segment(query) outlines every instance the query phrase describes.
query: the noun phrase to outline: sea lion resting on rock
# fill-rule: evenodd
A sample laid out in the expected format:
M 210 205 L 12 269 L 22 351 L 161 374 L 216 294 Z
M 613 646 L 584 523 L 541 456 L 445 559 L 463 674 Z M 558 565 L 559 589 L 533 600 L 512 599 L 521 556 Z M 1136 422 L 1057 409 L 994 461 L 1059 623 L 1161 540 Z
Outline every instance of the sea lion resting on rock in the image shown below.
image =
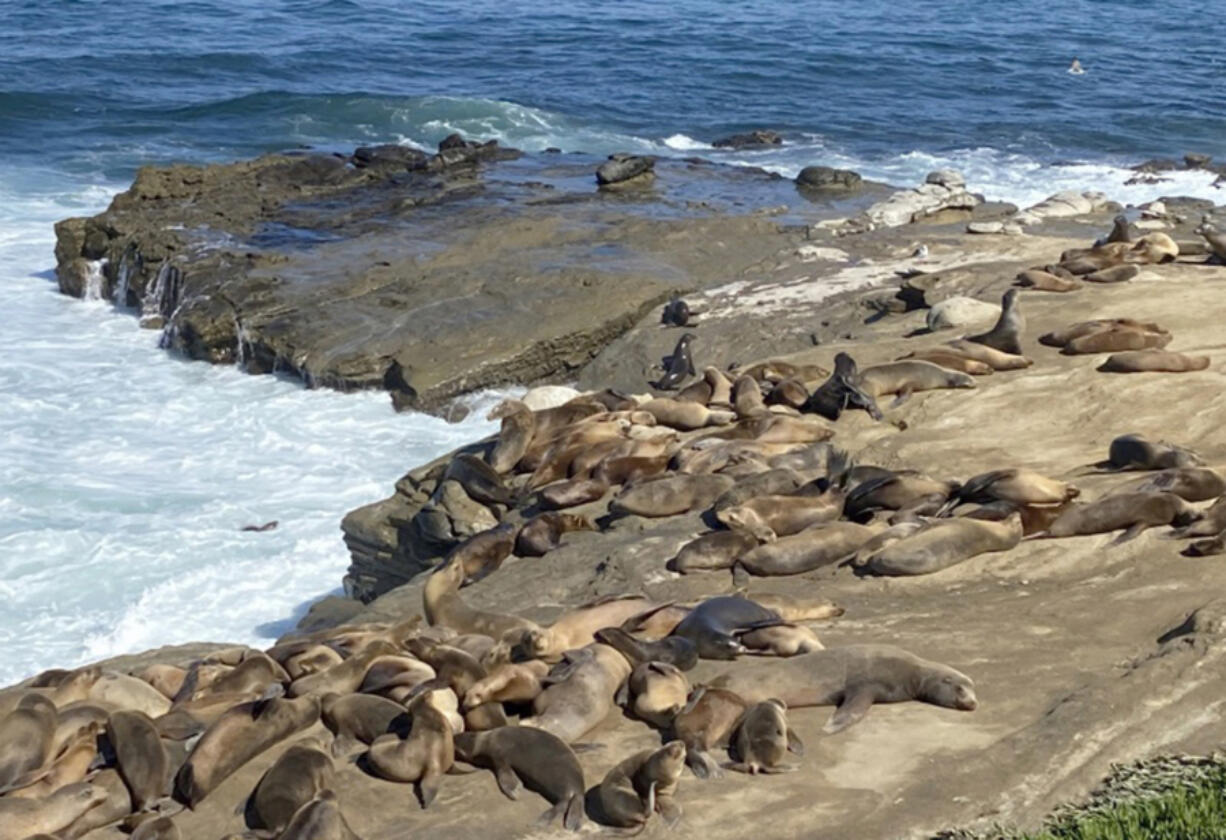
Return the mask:
M 991 521 L 967 518 L 940 520 L 910 536 L 905 537 L 866 559 L 863 565 L 871 573 L 882 575 L 913 575 L 930 573 L 944 569 L 983 553 L 1009 550 L 1021 542 L 1023 531 L 1020 514 L 1014 514 L 1002 521 Z
M 1116 353 L 1112 355 L 1096 369 L 1102 372 L 1132 373 L 1139 372 L 1160 372 L 1177 373 L 1203 370 L 1209 367 L 1210 359 L 1206 356 L 1189 356 L 1182 353 L 1150 349 Z
M 804 744 L 796 733 L 789 727 L 786 714 L 787 708 L 784 702 L 776 697 L 756 704 L 747 711 L 738 728 L 732 742 L 737 760 L 728 768 L 753 775 L 760 773 L 775 774 L 795 771 L 798 766 L 782 764 L 787 752 L 800 756 L 804 754 Z
M 477 633 L 500 639 L 507 630 L 538 627 L 534 622 L 515 616 L 484 612 L 472 609 L 463 602 L 458 593 L 464 574 L 463 565 L 450 559 L 433 572 L 423 588 L 423 612 L 429 624 L 447 627 L 459 633 Z
M 627 659 L 613 648 L 599 643 L 594 643 L 578 650 L 567 652 L 564 660 L 549 676 L 550 685 L 535 700 L 533 705 L 535 716 L 522 721 L 520 727 L 533 727 L 547 731 L 567 742 L 574 742 L 601 722 L 614 707 L 614 694 L 632 671 Z
M 737 418 L 735 412 L 728 410 L 713 409 L 697 402 L 686 402 L 664 398 L 656 398 L 644 404 L 641 409 L 652 415 L 658 423 L 682 431 L 688 431 L 710 426 L 718 426 L 730 424 Z
M 839 732 L 863 718 L 872 704 L 915 700 L 962 711 L 973 711 L 978 706 L 973 684 L 969 677 L 948 666 L 925 660 L 899 648 L 887 645 L 848 645 L 781 660 L 738 663 L 737 668 L 707 683 L 713 687 L 725 689 L 753 704 L 776 698 L 791 707 L 834 705 L 838 707 L 823 729 L 827 733 Z
M 55 833 L 67 827 L 90 810 L 101 805 L 106 801 L 108 794 L 104 788 L 83 782 L 64 786 L 49 796 L 38 799 L 31 799 L 7 797 L 0 798 L 0 840 L 23 840 L 37 834 Z
M 672 827 L 680 820 L 681 810 L 673 800 L 684 765 L 686 746 L 678 739 L 653 750 L 644 750 L 621 761 L 608 772 L 598 788 L 598 798 L 603 815 L 608 823 L 615 826 L 630 828 L 644 825 L 653 813 L 659 811 L 667 826 Z
M 906 400 L 913 392 L 940 389 L 958 389 L 975 388 L 976 384 L 970 375 L 948 369 L 926 361 L 914 360 L 877 365 L 866 368 L 860 373 L 858 383 L 862 390 L 876 398 L 888 394 L 897 394 L 896 405 Z
M 765 542 L 773 541 L 777 537 L 792 535 L 815 525 L 824 524 L 837 520 L 842 512 L 844 499 L 841 491 L 833 489 L 818 496 L 774 495 L 757 497 L 741 504 L 718 511 L 716 518 L 732 531 L 740 531 L 752 534 L 758 541 Z
M 676 666 L 662 662 L 651 661 L 636 664 L 626 682 L 618 689 L 615 699 L 617 703 L 633 713 L 639 719 L 661 728 L 665 726 L 685 707 L 690 690 L 690 686 L 681 670 Z
M 1021 355 L 1003 352 L 993 347 L 964 339 L 959 339 L 945 343 L 951 348 L 973 359 L 989 365 L 996 371 L 1002 371 L 1023 369 L 1032 365 L 1033 361 Z
M 665 517 L 705 508 L 736 482 L 731 476 L 712 474 L 679 474 L 638 484 L 625 489 L 610 503 L 610 513 L 618 515 L 634 515 L 652 517 Z
M 544 688 L 542 681 L 550 670 L 550 665 L 542 660 L 533 659 L 522 663 L 500 663 L 491 667 L 488 676 L 478 681 L 471 686 L 463 697 L 463 705 L 466 709 L 492 702 L 512 702 L 517 703 L 530 702 L 540 695 Z
M 742 631 L 785 623 L 779 614 L 749 599 L 737 596 L 725 596 L 708 599 L 696 606 L 674 629 L 672 635 L 685 638 L 693 642 L 701 658 L 729 660 L 746 651 L 745 646 L 734 637 Z
M 1045 536 L 1054 537 L 1067 537 L 1103 533 L 1125 529 L 1118 541 L 1130 539 L 1149 527 L 1164 525 L 1185 526 L 1200 518 L 1200 514 L 1185 501 L 1172 493 L 1127 493 L 1104 498 L 1092 503 L 1074 506 L 1053 521 Z
M 1205 467 L 1186 467 L 1165 470 L 1133 480 L 1111 490 L 1110 495 L 1123 493 L 1166 492 L 1173 493 L 1188 502 L 1199 502 L 1217 498 L 1226 494 L 1226 478 L 1217 470 Z
M 1106 468 L 1116 470 L 1156 470 L 1185 467 L 1199 466 L 1204 463 L 1197 454 L 1187 449 L 1162 441 L 1151 441 L 1141 434 L 1126 434 L 1114 438 L 1110 444 Z
M 595 640 L 615 648 L 634 665 L 651 662 L 664 663 L 675 666 L 682 671 L 687 671 L 695 667 L 699 658 L 696 645 L 688 638 L 670 635 L 653 641 L 649 641 L 637 638 L 619 627 L 609 627 L 598 630 L 595 634 Z
M 550 625 L 505 633 L 501 640 L 510 646 L 513 660 L 544 659 L 554 661 L 565 651 L 578 649 L 593 643 L 595 632 L 605 627 L 617 626 L 630 619 L 648 613 L 658 627 L 667 626 L 669 630 L 684 616 L 681 611 L 669 609 L 669 604 L 661 608 L 647 598 L 635 596 L 603 598 L 565 613 Z
M 442 778 L 451 768 L 454 762 L 453 730 L 447 718 L 427 702 L 425 697 L 419 696 L 409 706 L 412 722 L 408 738 L 402 739 L 397 735 L 382 735 L 372 743 L 366 757 L 367 764 L 378 776 L 393 781 L 417 784 L 419 798 L 423 808 L 428 808 L 435 798 L 441 786 Z
M 699 685 L 692 692 L 685 708 L 673 720 L 673 732 L 686 746 L 686 763 L 698 778 L 713 778 L 723 776 L 723 771 L 708 752 L 714 748 L 728 745 L 731 737 L 750 704 L 731 691 Z
M 248 810 L 257 817 L 260 827 L 276 832 L 282 831 L 300 808 L 334 785 L 335 769 L 331 758 L 319 749 L 317 743 L 306 741 L 289 747 L 263 775 L 251 795 Z
M 1058 292 L 1070 292 L 1082 288 L 1082 284 L 1075 280 L 1067 279 L 1042 269 L 1036 269 L 1032 268 L 1019 273 L 1014 282 L 1015 286 L 1043 291 Z
M 1059 504 L 1080 496 L 1080 490 L 1071 484 L 1046 477 L 1034 471 L 1022 468 L 1010 468 L 979 474 L 969 479 L 955 491 L 955 498 L 962 502 L 973 502 L 985 504 L 997 501 L 1005 501 L 1020 505 Z
M 1124 351 L 1132 351 L 1164 347 L 1171 339 L 1171 335 L 1166 332 L 1153 331 L 1141 328 L 1121 326 L 1115 326 L 1074 338 L 1067 342 L 1060 351 L 1064 355 L 1074 355 Z
M 835 563 L 853 556 L 863 544 L 873 537 L 883 527 L 863 525 L 851 522 L 835 522 L 825 526 L 804 531 L 755 548 L 739 557 L 733 567 L 756 575 L 769 576 L 798 574 Z
M 540 557 L 560 546 L 562 535 L 575 531 L 595 531 L 596 527 L 587 516 L 556 512 L 546 512 L 532 518 L 519 532 L 515 541 L 515 553 L 522 557 Z
M 1039 342 L 1047 346 L 1064 347 L 1073 341 L 1099 333 L 1115 330 L 1131 330 L 1139 332 L 1170 335 L 1167 331 L 1154 322 L 1144 322 L 1129 318 L 1112 318 L 1110 319 L 1096 319 L 1074 323 L 1064 328 L 1046 333 L 1039 337 Z
M 952 348 L 940 347 L 935 347 L 909 353 L 899 357 L 897 361 L 912 360 L 926 361 L 948 369 L 979 376 L 992 374 L 994 370 L 989 364 L 972 358 Z
M 1173 535 L 1178 538 L 1197 537 L 1210 537 L 1226 530 L 1226 496 L 1223 496 L 1202 513 L 1202 518 L 1190 525 L 1178 529 Z

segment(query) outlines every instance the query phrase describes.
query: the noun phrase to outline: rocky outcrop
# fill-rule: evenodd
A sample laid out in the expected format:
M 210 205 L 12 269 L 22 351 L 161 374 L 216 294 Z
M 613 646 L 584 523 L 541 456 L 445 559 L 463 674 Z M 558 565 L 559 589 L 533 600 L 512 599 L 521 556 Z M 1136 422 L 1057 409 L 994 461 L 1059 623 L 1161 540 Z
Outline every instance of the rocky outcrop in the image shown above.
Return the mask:
M 973 208 L 982 203 L 984 198 L 967 191 L 964 177 L 954 170 L 938 170 L 928 174 L 923 184 L 916 188 L 900 191 L 873 205 L 860 215 L 844 222 L 838 229 L 841 236 L 925 221 L 941 223 L 969 219 Z
M 852 191 L 858 189 L 862 184 L 862 179 L 859 174 L 851 170 L 836 169 L 831 167 L 815 165 L 806 167 L 799 172 L 795 180 L 798 186 L 803 189 L 829 191 Z
M 1053 195 L 1042 201 L 1017 213 L 1013 218 L 1016 223 L 1024 225 L 1032 225 L 1042 220 L 1080 216 L 1096 212 L 1105 212 L 1112 209 L 1112 205 L 1102 193 L 1091 191 L 1080 192 L 1076 191 L 1063 191 Z
M 715 140 L 712 144 L 715 148 L 726 148 L 739 149 L 781 145 L 783 141 L 781 135 L 776 132 L 768 130 L 756 130 L 746 133 L 739 133 Z

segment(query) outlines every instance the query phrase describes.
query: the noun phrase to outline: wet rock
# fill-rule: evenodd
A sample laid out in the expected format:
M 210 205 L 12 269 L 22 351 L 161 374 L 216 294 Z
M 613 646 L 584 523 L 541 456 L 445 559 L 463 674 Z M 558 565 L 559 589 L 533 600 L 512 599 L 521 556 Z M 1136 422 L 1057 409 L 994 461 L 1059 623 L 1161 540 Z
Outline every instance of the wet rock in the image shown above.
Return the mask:
M 1073 191 L 1061 191 L 1020 212 L 1014 217 L 1016 222 L 1024 225 L 1035 224 L 1045 219 L 1074 217 L 1104 211 L 1108 208 L 1109 204 L 1102 193 L 1090 191 L 1083 192 Z
M 427 168 L 428 156 L 423 152 L 414 148 L 392 144 L 386 144 L 377 146 L 356 148 L 351 158 L 355 167 L 361 168 L 382 166 L 403 168 L 407 170 L 421 170 Z
M 712 145 L 717 148 L 729 148 L 740 149 L 782 144 L 782 137 L 777 132 L 766 130 L 755 130 L 750 132 L 737 134 L 715 140 Z
M 862 177 L 854 171 L 833 168 L 825 166 L 816 165 L 806 167 L 800 171 L 796 178 L 796 182 L 799 187 L 815 190 L 850 191 L 858 189 L 862 183 Z
M 1188 153 L 1184 155 L 1184 166 L 1188 169 L 1204 169 L 1210 166 L 1212 159 L 1210 155 L 1198 153 Z
M 596 174 L 596 182 L 601 186 L 620 184 L 636 179 L 647 180 L 652 176 L 655 162 L 653 157 L 622 154 L 613 154 L 607 162 L 598 167 Z

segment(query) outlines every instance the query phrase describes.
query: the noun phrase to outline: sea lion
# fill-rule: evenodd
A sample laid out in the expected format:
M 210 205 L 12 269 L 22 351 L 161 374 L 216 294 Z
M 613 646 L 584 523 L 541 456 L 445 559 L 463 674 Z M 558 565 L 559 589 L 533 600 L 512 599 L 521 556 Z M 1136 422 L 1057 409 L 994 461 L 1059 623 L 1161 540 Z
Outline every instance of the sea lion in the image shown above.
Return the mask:
M 918 351 L 914 351 L 899 357 L 897 361 L 912 360 L 926 361 L 947 369 L 977 376 L 990 375 L 994 373 L 994 369 L 986 363 L 974 359 L 950 348 L 936 347 Z
M 1184 526 L 1194 522 L 1201 515 L 1174 493 L 1150 492 L 1146 493 L 1127 493 L 1106 497 L 1091 503 L 1073 506 L 1051 523 L 1045 535 L 1054 538 L 1098 534 L 1124 529 L 1124 533 L 1117 541 L 1130 539 L 1149 527 L 1164 525 Z
M 105 802 L 108 794 L 104 788 L 86 783 L 77 783 L 63 787 L 47 797 L 33 799 L 6 797 L 0 798 L 0 840 L 21 840 L 40 833 L 55 834 L 67 827 L 87 812 Z
M 710 750 L 729 744 L 730 738 L 749 706 L 745 700 L 731 691 L 699 685 L 691 694 L 686 707 L 673 719 L 674 735 L 686 745 L 686 763 L 698 778 L 711 778 L 723 776 L 723 771 L 710 755 Z
M 249 760 L 275 744 L 314 723 L 320 716 L 320 699 L 314 695 L 295 699 L 275 698 L 240 704 L 230 709 L 206 730 L 194 746 L 175 777 L 175 792 L 180 801 L 192 809 L 218 785 Z
M 15 784 L 23 787 L 10 787 L 4 795 L 22 798 L 40 798 L 48 796 L 66 785 L 84 781 L 97 762 L 99 754 L 97 737 L 104 724 L 92 723 L 79 730 L 59 748 L 52 751 L 53 760 L 38 770 L 26 775 Z
M 431 574 L 423 588 L 423 611 L 429 625 L 441 625 L 461 633 L 477 633 L 499 639 L 507 630 L 537 627 L 535 623 L 517 616 L 485 612 L 473 609 L 463 602 L 458 593 L 464 574 L 463 564 L 446 561 Z
M 522 557 L 540 557 L 561 546 L 561 538 L 564 534 L 574 531 L 593 531 L 597 528 L 587 516 L 551 511 L 536 515 L 521 528 L 515 540 L 515 553 Z
M 769 411 L 764 401 L 760 386 L 756 380 L 748 376 L 739 376 L 734 383 L 732 392 L 733 406 L 738 419 L 747 419 L 765 414 Z
M 682 671 L 688 671 L 696 665 L 699 657 L 696 645 L 688 638 L 672 635 L 653 641 L 649 641 L 637 638 L 619 627 L 608 627 L 598 630 L 594 635 L 595 640 L 616 649 L 632 664 L 636 666 L 648 662 L 666 663 L 675 666 Z
M 556 511 L 585 504 L 602 498 L 608 491 L 610 486 L 607 481 L 594 478 L 588 479 L 572 479 L 555 483 L 540 489 L 537 493 L 540 509 L 547 511 Z
M 665 517 L 705 508 L 736 482 L 731 476 L 712 474 L 678 474 L 626 487 L 610 503 L 609 510 L 611 514 L 651 517 Z
M 332 753 L 336 757 L 345 754 L 356 746 L 357 742 L 369 745 L 378 737 L 389 732 L 407 732 L 409 718 L 406 708 L 400 704 L 387 698 L 369 694 L 348 694 L 344 695 L 332 693 L 321 698 L 321 717 L 324 724 L 333 734 Z
M 1226 496 L 1220 498 L 1206 510 L 1202 512 L 1201 518 L 1195 522 L 1179 529 L 1172 535 L 1178 538 L 1197 537 L 1210 537 L 1226 530 Z
M 88 697 L 93 701 L 109 705 L 115 708 L 140 711 L 152 718 L 157 718 L 170 710 L 171 701 L 147 683 L 135 677 L 114 672 L 103 672 L 89 688 Z
M 663 454 L 652 456 L 617 456 L 602 460 L 593 471 L 592 476 L 593 480 L 602 482 L 609 486 L 627 484 L 634 481 L 656 476 L 666 471 L 673 456 L 672 452 L 667 451 Z
M 693 314 L 687 302 L 678 297 L 672 297 L 664 307 L 661 317 L 661 322 L 667 326 L 685 327 L 691 323 Z
M 1133 279 L 1139 275 L 1140 270 L 1135 264 L 1126 264 L 1101 269 L 1082 275 L 1083 279 L 1090 282 L 1107 284 L 1125 282 Z
M 1058 276 L 1045 270 L 1032 268 L 1019 273 L 1013 282 L 1015 286 L 1042 291 L 1059 292 L 1070 292 L 1081 288 L 1082 284 L 1078 281 Z
M 1116 326 L 1071 339 L 1060 349 L 1063 355 L 1081 355 L 1107 352 L 1132 351 L 1164 347 L 1171 339 L 1171 334 L 1164 332 L 1155 332 L 1133 327 Z
M 360 840 L 347 823 L 340 809 L 336 794 L 330 790 L 324 790 L 297 811 L 277 840 Z
M 437 676 L 433 679 L 416 686 L 410 696 L 414 696 L 441 688 L 450 688 L 457 699 L 463 697 L 474 684 L 488 675 L 484 665 L 474 657 L 453 646 L 419 638 L 409 642 L 408 647 L 412 653 L 435 669 Z M 462 717 L 467 729 L 483 730 L 507 725 L 507 719 L 501 705 L 493 703 L 468 709 Z
M 703 378 L 682 389 L 677 396 L 675 400 L 685 402 L 695 402 L 710 408 L 725 409 L 732 409 L 732 384 L 724 374 L 714 367 L 706 367 L 703 372 Z
M 1096 370 L 1103 372 L 1130 373 L 1141 372 L 1162 372 L 1177 373 L 1203 370 L 1209 367 L 1210 358 L 1206 356 L 1190 356 L 1182 353 L 1152 349 L 1116 353 L 1108 357 Z
M 146 667 L 134 675 L 148 683 L 169 699 L 173 699 L 182 687 L 188 673 L 186 669 L 171 665 L 154 663 Z
M 878 407 L 874 398 L 859 386 L 859 373 L 854 359 L 845 352 L 839 352 L 834 359 L 834 370 L 828 379 L 812 392 L 802 411 L 816 413 L 830 420 L 837 420 L 843 411 L 852 408 L 860 408 L 868 412 L 874 420 L 883 420 L 883 415 Z
M 1204 238 L 1206 244 L 1219 264 L 1226 263 L 1226 234 L 1220 233 L 1212 223 L 1205 221 L 1194 232 Z
M 1102 242 L 1133 242 L 1132 228 L 1124 214 L 1117 214 L 1113 219 L 1113 226 L 1111 231 Z M 1081 64 L 1074 59 L 1075 64 L 1079 68 Z M 1071 66 L 1070 73 L 1074 69 Z
M 488 454 L 488 463 L 499 474 L 511 473 L 526 453 L 536 432 L 536 414 L 519 400 L 505 400 L 487 414 L 487 420 L 501 419 L 501 425 L 497 441 Z
M 641 409 L 652 415 L 659 424 L 683 431 L 689 431 L 709 426 L 722 426 L 733 422 L 737 417 L 734 411 L 710 408 L 697 402 L 686 402 L 664 398 L 656 398 L 644 404 Z
M 716 499 L 710 508 L 715 512 L 739 505 L 760 496 L 786 495 L 794 492 L 805 483 L 806 478 L 795 470 L 788 468 L 776 468 L 763 471 L 738 480 L 736 484 Z
M 996 371 L 1003 371 L 1023 369 L 1032 365 L 1033 361 L 1021 355 L 1003 352 L 993 347 L 962 339 L 946 342 L 946 345 L 971 358 L 989 365 Z
M 808 400 L 810 394 L 804 383 L 796 378 L 789 378 L 776 383 L 765 398 L 765 403 L 769 405 L 784 405 L 800 410 Z
M 465 584 L 475 582 L 484 578 L 496 571 L 515 549 L 518 529 L 510 523 L 502 523 L 496 526 L 469 537 L 454 548 L 448 555 L 448 561 L 461 564 L 463 571 L 463 580 Z
M 12 786 L 23 786 L 23 778 L 40 770 L 52 756 L 51 752 L 57 727 L 58 715 L 55 705 L 47 698 L 31 692 L 20 697 L 15 708 L 0 721 L 0 794 Z
M 414 657 L 405 655 L 382 655 L 371 661 L 357 691 L 365 693 L 387 696 L 396 701 L 418 685 L 437 676 L 435 669 Z M 489 637 L 476 637 L 484 640 Z
M 550 672 L 548 686 L 533 702 L 535 716 L 521 721 L 521 727 L 532 727 L 548 731 L 567 742 L 574 742 L 605 719 L 614 706 L 614 696 L 618 687 L 631 673 L 631 665 L 616 649 L 599 643 L 594 643 L 578 650 L 566 652 L 563 663 Z
M 117 770 L 108 768 L 96 771 L 91 775 L 88 783 L 103 792 L 104 798 L 99 804 L 86 811 L 75 819 L 66 827 L 56 832 L 56 836 L 65 840 L 74 840 L 88 834 L 95 829 L 113 824 L 131 815 L 132 805 L 129 792 Z
M 733 569 L 741 568 L 753 575 L 766 576 L 794 575 L 839 562 L 853 556 L 863 544 L 873 537 L 882 528 L 849 522 L 835 522 L 828 525 L 799 533 L 753 549 L 739 557 Z
M 500 789 L 509 799 L 517 799 L 523 784 L 545 796 L 553 805 L 539 820 L 547 824 L 562 815 L 565 828 L 577 832 L 583 825 L 585 785 L 582 769 L 571 748 L 555 735 L 544 730 L 520 725 L 484 732 L 465 732 L 454 737 L 455 757 L 466 762 L 490 766 L 494 772 Z
M 788 657 L 823 649 L 824 647 L 813 630 L 804 626 L 789 624 L 781 624 L 741 632 L 737 634 L 738 640 L 744 645 L 748 652 Z
M 1011 288 L 1002 297 L 1002 312 L 993 328 L 985 333 L 965 337 L 965 341 L 981 344 L 1003 352 L 1015 355 L 1021 355 L 1022 351 L 1020 340 L 1025 327 L 1025 321 L 1018 304 L 1019 289 Z
M 1113 470 L 1158 470 L 1187 467 L 1200 466 L 1204 463 L 1199 455 L 1185 448 L 1163 441 L 1151 441 L 1141 434 L 1134 433 L 1119 436 L 1111 440 L 1106 467 Z
M 804 753 L 804 745 L 798 735 L 789 727 L 786 714 L 787 708 L 783 701 L 774 698 L 755 704 L 747 710 L 732 741 L 737 760 L 728 768 L 753 775 L 758 773 L 773 774 L 791 772 L 798 769 L 798 765 L 784 765 L 783 761 L 788 751 L 801 757 Z
M 1005 501 L 1020 505 L 1057 504 L 1072 500 L 1080 495 L 1080 489 L 1070 484 L 1046 477 L 1034 471 L 1022 468 L 1009 468 L 983 473 L 972 477 L 954 491 L 953 497 L 959 501 L 987 504 L 997 501 Z
M 130 791 L 133 807 L 137 811 L 146 810 L 165 796 L 170 773 L 169 760 L 153 721 L 141 712 L 131 711 L 117 711 L 110 715 L 107 725 L 107 737 L 114 751 L 119 772 Z
M 394 655 L 400 652 L 398 646 L 387 640 L 382 639 L 352 655 L 340 663 L 320 672 L 309 674 L 294 680 L 284 692 L 290 697 L 301 697 L 311 695 L 321 696 L 329 692 L 346 693 L 358 691 L 372 662 L 380 656 Z
M 977 387 L 974 379 L 968 374 L 948 369 L 932 363 L 920 360 L 894 362 L 871 366 L 861 371 L 858 384 L 867 393 L 875 397 L 896 393 L 895 404 L 900 404 L 914 392 L 939 389 L 967 389 Z
M 751 704 L 777 698 L 789 707 L 834 705 L 838 707 L 822 730 L 829 734 L 840 732 L 863 718 L 873 703 L 888 703 L 915 700 L 962 711 L 973 711 L 978 705 L 972 681 L 967 676 L 948 666 L 926 660 L 894 646 L 866 644 L 837 647 L 785 659 L 747 661 L 708 684 L 732 692 Z
M 659 390 L 677 390 L 684 379 L 687 375 L 696 375 L 692 358 L 690 345 L 697 337 L 693 334 L 687 332 L 680 337 L 672 353 L 668 358 L 665 368 L 665 373 L 655 383 L 649 383 Z
M 512 660 L 543 659 L 556 662 L 563 652 L 587 646 L 594 642 L 594 634 L 603 627 L 616 626 L 630 619 L 655 610 L 657 605 L 648 599 L 640 596 L 603 597 L 562 614 L 550 625 L 524 631 L 513 631 L 504 635 L 502 641 L 511 645 Z
M 1186 556 L 1212 556 L 1226 553 L 1226 530 L 1213 538 L 1195 541 L 1187 546 L 1182 553 Z
M 676 666 L 662 662 L 649 661 L 636 664 L 626 681 L 618 690 L 614 700 L 641 720 L 660 728 L 665 727 L 686 704 L 691 687 L 681 670 Z
M 1133 480 L 1110 490 L 1110 496 L 1122 493 L 1166 492 L 1173 493 L 1188 502 L 1199 502 L 1217 498 L 1226 494 L 1226 477 L 1214 469 L 1203 467 L 1186 467 L 1165 470 Z
M 1002 521 L 995 521 L 967 518 L 940 520 L 912 535 L 903 538 L 866 559 L 863 566 L 871 573 L 881 575 L 912 575 L 932 573 L 949 567 L 983 553 L 1009 550 L 1020 542 L 1023 532 L 1020 514 L 1015 514 Z
M 751 533 L 759 542 L 771 542 L 777 537 L 789 536 L 814 526 L 829 523 L 838 519 L 843 512 L 844 496 L 840 489 L 833 488 L 818 496 L 796 495 L 769 495 L 750 499 L 742 504 L 720 510 L 715 517 L 730 530 Z
M 674 800 L 686 755 L 686 746 L 681 740 L 674 740 L 657 749 L 641 751 L 621 761 L 608 772 L 598 787 L 598 799 L 604 820 L 614 826 L 628 828 L 645 825 L 653 813 L 658 811 L 669 828 L 675 826 L 681 817 L 681 810 Z
M 778 614 L 747 598 L 736 596 L 724 596 L 707 599 L 692 609 L 673 631 L 672 635 L 688 639 L 693 642 L 701 658 L 730 660 L 745 652 L 745 646 L 736 639 L 737 632 L 784 623 Z
M 402 739 L 396 735 L 382 735 L 372 743 L 364 758 L 367 765 L 379 777 L 393 781 L 417 784 L 419 799 L 423 808 L 428 808 L 435 798 L 441 786 L 442 778 L 453 766 L 455 755 L 452 728 L 446 717 L 419 696 L 410 706 L 412 722 L 408 738 Z
M 801 417 L 769 413 L 741 421 L 730 433 L 719 433 L 723 436 L 732 436 L 748 438 L 763 444 L 800 444 L 820 442 L 829 439 L 835 431 L 822 421 L 814 417 Z
M 273 688 L 291 682 L 288 674 L 282 666 L 264 653 L 255 653 L 227 672 L 217 677 L 202 691 L 191 694 L 189 698 L 183 698 L 181 693 L 177 701 L 181 702 L 185 699 L 195 699 L 212 694 L 245 693 L 263 694 Z M 185 684 L 192 678 L 190 674 Z
M 848 473 L 845 480 L 849 484 L 854 484 L 846 494 L 842 512 L 848 518 L 859 522 L 878 510 L 899 510 L 912 507 L 919 501 L 935 498 L 942 502 L 958 488 L 955 483 L 934 479 L 911 471 L 896 472 L 875 468 L 880 471 L 871 477 L 869 471 L 864 471 L 862 480 L 858 468 Z
M 292 681 L 309 674 L 321 672 L 343 661 L 343 657 L 336 649 L 324 644 L 317 644 L 287 658 L 282 665 Z
M 702 535 L 683 546 L 676 555 L 667 562 L 668 570 L 687 575 L 691 572 L 731 568 L 736 559 L 759 544 L 758 540 L 753 534 L 743 531 L 717 531 Z
M 251 795 L 248 808 L 259 827 L 278 833 L 288 825 L 297 811 L 324 791 L 332 788 L 335 781 L 335 768 L 331 758 L 311 742 L 291 745 L 262 776 Z
M 446 481 L 456 481 L 471 499 L 481 504 L 490 505 L 498 504 L 512 506 L 516 501 L 514 493 L 504 483 L 501 475 L 486 462 L 472 455 L 459 453 L 450 460 L 439 482 L 440 488 Z
M 798 597 L 776 593 L 760 592 L 743 596 L 776 613 L 786 622 L 816 621 L 838 617 L 844 614 L 844 608 L 827 599 L 807 597 Z
M 550 665 L 542 660 L 535 659 L 524 662 L 516 663 L 501 663 L 489 668 L 488 675 L 471 686 L 462 699 L 463 708 L 468 709 L 492 702 L 505 703 L 521 703 L 533 701 L 545 689 L 541 682 L 550 670 Z

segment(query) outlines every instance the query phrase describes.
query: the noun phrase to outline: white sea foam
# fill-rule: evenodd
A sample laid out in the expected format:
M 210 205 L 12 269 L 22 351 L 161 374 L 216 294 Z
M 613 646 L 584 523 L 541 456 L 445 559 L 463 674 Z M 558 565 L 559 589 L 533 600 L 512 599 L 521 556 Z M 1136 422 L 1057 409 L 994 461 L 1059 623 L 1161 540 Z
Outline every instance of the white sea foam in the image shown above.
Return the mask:
M 480 409 L 456 426 L 428 416 L 394 413 L 383 393 L 350 394 L 305 390 L 299 383 L 178 359 L 156 348 L 158 332 L 138 329 L 136 319 L 105 301 L 79 301 L 59 295 L 51 275 L 54 220 L 104 208 L 114 187 L 35 182 L 9 170 L 0 182 L 0 308 L 6 315 L 0 331 L 0 686 L 38 671 L 170 643 L 209 639 L 264 644 L 289 629 L 310 600 L 337 589 L 348 560 L 338 526 L 345 511 L 386 496 L 404 470 L 494 429 Z M 265 533 L 241 532 L 240 527 L 276 519 L 280 527 Z
M 666 138 L 662 141 L 663 145 L 670 149 L 680 151 L 708 150 L 714 148 L 709 144 L 695 139 L 687 135 L 681 133 L 677 133 Z

